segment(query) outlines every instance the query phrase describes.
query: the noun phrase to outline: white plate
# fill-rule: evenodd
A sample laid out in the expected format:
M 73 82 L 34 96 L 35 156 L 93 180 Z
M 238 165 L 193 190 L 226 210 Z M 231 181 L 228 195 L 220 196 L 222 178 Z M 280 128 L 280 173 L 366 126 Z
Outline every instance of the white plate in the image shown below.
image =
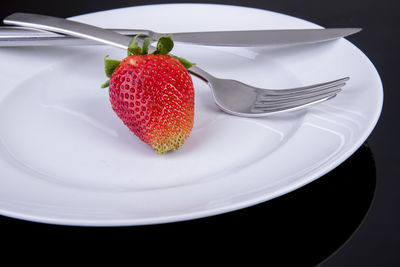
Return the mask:
M 334 168 L 352 154 L 367 138 L 379 118 L 383 100 L 383 91 L 378 73 L 365 55 L 347 40 L 297 47 L 248 49 L 205 47 L 177 44 L 174 53 L 186 57 L 217 76 L 232 77 L 256 86 L 281 88 L 311 84 L 347 76 L 351 77 L 343 92 L 336 98 L 305 110 L 259 119 L 250 119 L 227 115 L 216 108 L 206 84 L 194 78 L 196 95 L 195 124 L 191 135 L 179 151 L 160 156 L 130 132 L 111 110 L 107 91 L 98 88 L 105 79 L 103 71 L 103 57 L 107 54 L 114 58 L 123 58 L 125 51 L 105 46 L 29 48 L 0 48 L 0 63 L 0 214 L 40 222 L 73 225 L 128 225 L 149 224 L 185 220 L 223 213 L 256 204 L 292 191 L 316 179 Z M 296 18 L 272 12 L 235 6 L 184 4 L 170 4 L 119 9 L 79 16 L 73 19 L 104 27 L 115 28 L 145 28 L 163 32 L 210 30 L 301 28 L 319 28 L 315 24 Z

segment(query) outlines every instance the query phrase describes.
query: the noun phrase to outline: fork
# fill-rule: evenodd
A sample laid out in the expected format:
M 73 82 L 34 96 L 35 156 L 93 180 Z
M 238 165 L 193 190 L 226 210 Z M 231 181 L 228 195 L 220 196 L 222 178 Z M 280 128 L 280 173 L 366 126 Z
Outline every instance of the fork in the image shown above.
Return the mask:
M 324 101 L 332 98 L 336 96 L 349 78 L 347 77 L 328 82 L 315 84 L 309 86 L 285 89 L 272 89 L 258 88 L 235 80 L 218 78 L 214 76 L 197 66 L 193 66 L 189 70 L 190 73 L 207 82 L 211 89 L 214 100 L 217 106 L 222 110 L 233 115 L 248 117 L 261 117 L 280 112 L 294 110 Z M 55 17 L 25 13 L 15 13 L 4 19 L 4 23 L 51 31 L 73 36 L 92 40 L 125 49 L 127 49 L 131 38 L 109 30 L 78 22 Z

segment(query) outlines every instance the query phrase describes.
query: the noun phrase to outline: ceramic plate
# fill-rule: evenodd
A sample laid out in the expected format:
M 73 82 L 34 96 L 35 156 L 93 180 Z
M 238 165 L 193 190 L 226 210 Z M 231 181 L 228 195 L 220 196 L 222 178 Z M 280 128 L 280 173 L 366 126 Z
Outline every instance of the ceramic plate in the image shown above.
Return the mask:
M 190 137 L 179 150 L 160 156 L 130 132 L 111 110 L 107 90 L 99 89 L 105 78 L 103 71 L 103 57 L 108 54 L 112 58 L 123 58 L 125 51 L 105 46 L 13 48 L 0 48 L 0 79 L 0 214 L 28 220 L 65 225 L 137 225 L 178 221 L 218 214 L 250 206 L 273 198 L 294 190 L 324 175 L 346 159 L 366 140 L 379 118 L 383 99 L 383 91 L 379 76 L 373 65 L 361 51 L 347 40 L 341 40 L 304 46 L 257 48 L 253 49 L 239 48 L 204 47 L 177 43 L 174 53 L 189 59 L 216 76 L 236 79 L 258 87 L 283 88 L 312 84 L 349 76 L 350 80 L 342 92 L 334 99 L 299 111 L 257 119 L 242 118 L 225 114 L 216 107 L 209 89 L 205 83 L 195 77 L 195 124 Z M 72 19 L 108 28 L 143 28 L 164 32 L 296 28 L 321 28 L 317 25 L 297 18 L 262 10 L 232 6 L 197 4 L 169 4 L 118 9 L 79 16 Z

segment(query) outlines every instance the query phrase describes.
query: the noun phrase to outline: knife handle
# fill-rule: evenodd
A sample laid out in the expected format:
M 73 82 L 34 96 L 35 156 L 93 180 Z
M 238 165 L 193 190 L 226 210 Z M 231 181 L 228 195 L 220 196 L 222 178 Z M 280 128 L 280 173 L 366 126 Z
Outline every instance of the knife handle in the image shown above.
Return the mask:
M 60 18 L 42 15 L 25 13 L 15 13 L 3 19 L 5 24 L 9 24 L 40 29 L 50 31 L 55 31 L 64 34 L 95 41 L 121 48 L 126 50 L 130 42 L 131 38 L 114 32 L 90 25 Z M 141 39 L 137 41 L 141 44 Z
M 0 47 L 30 46 L 60 46 L 83 45 L 97 45 L 102 44 L 91 40 L 74 37 L 47 31 L 29 28 L 25 27 L 5 26 L 0 26 Z M 154 40 L 155 35 L 154 32 L 148 30 L 132 29 L 111 29 L 116 32 L 127 36 L 132 37 L 138 34 L 142 34 L 145 37 L 152 37 Z

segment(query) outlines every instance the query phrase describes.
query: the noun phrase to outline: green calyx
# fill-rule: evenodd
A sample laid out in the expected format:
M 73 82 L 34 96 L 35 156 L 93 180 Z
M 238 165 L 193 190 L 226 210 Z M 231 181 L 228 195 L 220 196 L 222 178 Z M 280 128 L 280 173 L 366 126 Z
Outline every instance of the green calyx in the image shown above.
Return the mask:
M 115 69 L 119 65 L 121 61 L 112 59 L 107 59 L 108 55 L 104 58 L 105 70 L 105 72 L 107 77 L 110 78 L 112 74 Z
M 156 49 L 157 50 L 152 53 L 154 54 L 167 54 L 172 50 L 174 45 L 171 35 L 160 37 L 157 43 Z M 181 57 L 173 56 L 173 57 L 181 62 L 184 67 L 188 69 L 196 64 L 194 63 L 193 63 Z
M 179 60 L 182 65 L 187 69 L 188 69 L 195 65 L 196 64 L 189 61 L 184 58 L 175 56 L 172 56 L 176 59 Z
M 156 50 L 152 53 L 155 54 L 160 54 L 164 55 L 167 54 L 173 49 L 174 45 L 171 35 L 167 35 L 169 36 L 164 36 L 159 38 L 158 43 L 157 41 Z
M 128 46 L 127 53 L 128 56 L 135 55 L 147 55 L 149 50 L 149 46 L 153 38 L 146 37 L 143 41 L 142 47 L 140 47 L 138 41 L 137 43 L 137 38 L 142 36 L 142 33 L 132 38 Z M 171 35 L 169 35 L 160 37 L 156 46 L 156 50 L 151 54 L 158 55 L 165 55 L 169 53 L 173 48 L 174 44 Z M 107 77 L 110 78 L 115 69 L 117 68 L 121 61 L 112 59 L 108 59 L 107 55 L 104 59 L 105 71 Z M 175 59 L 179 60 L 184 67 L 188 69 L 196 64 L 181 57 L 173 56 Z M 109 80 L 102 84 L 101 88 L 105 88 L 109 86 Z
M 152 38 L 148 38 L 150 37 L 144 39 L 142 47 L 140 47 L 137 41 L 137 38 L 142 36 L 142 34 L 139 34 L 134 37 L 131 40 L 128 46 L 127 53 L 128 56 L 135 55 L 144 55 L 148 54 L 148 48 L 152 40 Z
M 108 55 L 104 57 L 104 67 L 106 76 L 109 78 L 111 77 L 113 72 L 114 72 L 115 68 L 117 68 L 121 61 L 112 59 L 107 59 L 108 57 Z M 109 80 L 108 80 L 102 84 L 101 87 L 101 88 L 105 88 L 109 86 Z

